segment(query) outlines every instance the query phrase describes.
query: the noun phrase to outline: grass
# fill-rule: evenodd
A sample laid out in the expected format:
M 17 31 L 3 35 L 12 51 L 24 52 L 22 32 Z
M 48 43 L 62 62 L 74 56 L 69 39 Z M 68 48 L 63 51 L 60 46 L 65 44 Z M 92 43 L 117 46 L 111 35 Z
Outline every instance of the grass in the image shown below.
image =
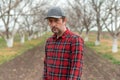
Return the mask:
M 103 57 L 108 59 L 114 63 L 115 64 L 120 64 L 120 40 L 118 40 L 118 52 L 114 53 L 112 53 L 112 40 L 108 33 L 103 33 L 101 37 L 100 43 L 102 43 L 98 46 L 95 46 L 95 43 L 94 43 L 96 39 L 96 33 L 95 32 L 91 32 L 90 34 L 89 32 L 89 41 L 84 43 L 86 44 L 86 45 L 94 50 L 98 53 L 102 55 Z M 84 34 L 83 37 L 85 36 Z
M 5 41 L 3 38 L 0 38 L 0 48 L 4 48 L 6 46 Z
M 111 63 L 118 64 L 120 65 L 120 61 L 116 60 L 112 55 L 108 54 L 103 54 L 102 56 L 107 59 L 111 60 L 113 62 Z
M 6 44 L 4 40 L 0 38 L 0 64 L 2 64 L 10 60 L 15 58 L 16 57 L 20 55 L 29 49 L 30 49 L 36 46 L 44 44 L 45 40 L 46 42 L 46 37 L 47 39 L 49 35 L 50 37 L 51 33 L 48 33 L 46 34 L 41 37 L 37 39 L 34 39 L 30 41 L 26 40 L 24 44 L 20 44 L 20 42 L 17 38 L 16 40 L 15 38 L 14 47 L 10 48 L 8 48 L 7 49 Z

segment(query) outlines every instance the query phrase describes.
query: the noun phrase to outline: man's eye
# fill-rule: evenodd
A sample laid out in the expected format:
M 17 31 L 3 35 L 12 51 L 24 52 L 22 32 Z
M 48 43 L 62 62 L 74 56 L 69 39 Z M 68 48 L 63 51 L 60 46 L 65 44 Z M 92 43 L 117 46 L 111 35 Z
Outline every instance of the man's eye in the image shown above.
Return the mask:
M 58 22 L 60 20 L 56 19 L 55 22 Z
M 50 23 L 54 21 L 50 20 L 49 20 Z

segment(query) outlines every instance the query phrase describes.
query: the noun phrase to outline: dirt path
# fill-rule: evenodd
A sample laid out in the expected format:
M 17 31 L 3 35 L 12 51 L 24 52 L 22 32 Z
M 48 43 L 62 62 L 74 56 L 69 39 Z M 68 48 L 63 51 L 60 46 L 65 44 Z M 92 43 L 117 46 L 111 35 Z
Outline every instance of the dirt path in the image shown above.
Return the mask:
M 40 47 L 36 47 L 33 49 L 29 50 L 25 53 L 23 55 L 19 56 L 16 58 L 0 66 L 0 80 L 42 80 L 41 76 L 42 74 L 43 65 L 43 61 L 44 51 L 43 46 L 38 46 Z
M 117 65 L 113 64 L 99 55 L 97 54 L 92 50 L 88 48 L 85 48 L 84 59 L 84 66 L 82 80 L 120 80 L 120 65 Z
M 42 80 L 43 64 L 44 50 L 44 46 L 38 46 L 40 47 L 36 47 L 33 49 L 29 50 L 24 54 L 4 64 L 0 66 L 0 80 Z M 89 48 L 85 48 L 84 59 L 84 66 L 82 80 L 120 80 L 120 66 L 116 65 L 114 65 L 105 59 L 100 56 L 90 49 Z

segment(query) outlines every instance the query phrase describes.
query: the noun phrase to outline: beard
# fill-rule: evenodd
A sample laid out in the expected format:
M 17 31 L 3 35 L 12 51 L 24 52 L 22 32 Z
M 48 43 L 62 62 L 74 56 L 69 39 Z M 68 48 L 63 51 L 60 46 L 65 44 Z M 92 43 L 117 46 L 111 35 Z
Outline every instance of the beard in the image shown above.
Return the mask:
M 58 28 L 54 27 L 50 30 L 54 33 L 57 34 L 59 34 L 60 30 Z

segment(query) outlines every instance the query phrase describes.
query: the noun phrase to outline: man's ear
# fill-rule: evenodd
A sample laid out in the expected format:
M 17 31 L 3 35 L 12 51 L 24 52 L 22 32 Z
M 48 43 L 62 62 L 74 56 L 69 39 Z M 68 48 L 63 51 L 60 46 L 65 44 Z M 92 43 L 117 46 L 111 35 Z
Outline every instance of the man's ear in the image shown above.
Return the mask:
M 65 23 L 66 25 L 67 19 L 68 18 L 63 18 L 63 23 Z
M 67 22 L 67 18 L 65 18 L 65 22 Z

